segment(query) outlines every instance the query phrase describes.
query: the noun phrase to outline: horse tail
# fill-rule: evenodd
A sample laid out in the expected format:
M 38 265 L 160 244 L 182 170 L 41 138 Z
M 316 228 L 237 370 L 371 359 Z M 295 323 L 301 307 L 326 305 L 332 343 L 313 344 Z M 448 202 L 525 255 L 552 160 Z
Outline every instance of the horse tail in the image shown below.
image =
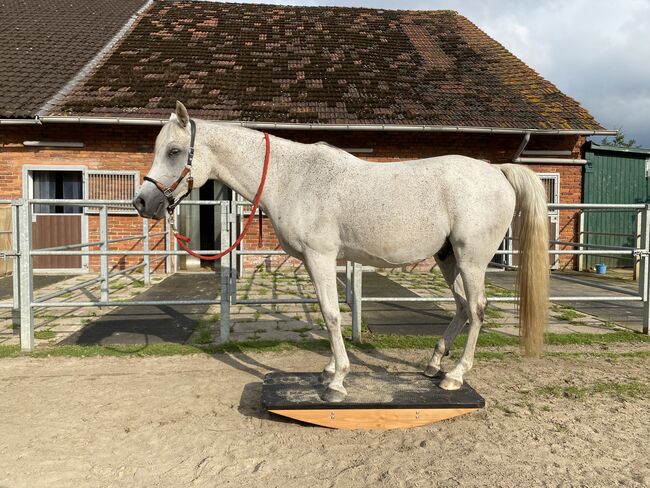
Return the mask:
M 520 335 L 525 355 L 536 357 L 540 355 L 543 345 L 548 309 L 549 271 L 549 261 L 548 254 L 549 240 L 546 191 L 538 176 L 532 171 L 524 166 L 512 164 L 504 164 L 499 167 L 516 193 L 516 213 L 520 213 L 521 220 L 519 242 L 519 263 L 517 279 L 517 289 L 519 296 L 519 325 Z

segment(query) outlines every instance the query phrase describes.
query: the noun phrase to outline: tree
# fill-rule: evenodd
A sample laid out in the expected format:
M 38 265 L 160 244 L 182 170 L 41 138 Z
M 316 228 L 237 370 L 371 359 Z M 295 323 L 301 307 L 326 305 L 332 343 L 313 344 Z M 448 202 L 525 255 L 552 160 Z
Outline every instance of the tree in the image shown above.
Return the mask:
M 630 148 L 640 148 L 641 146 L 637 144 L 635 139 L 630 139 L 626 141 L 625 136 L 621 129 L 619 128 L 618 132 L 611 141 L 606 137 L 601 141 L 601 145 L 617 147 Z

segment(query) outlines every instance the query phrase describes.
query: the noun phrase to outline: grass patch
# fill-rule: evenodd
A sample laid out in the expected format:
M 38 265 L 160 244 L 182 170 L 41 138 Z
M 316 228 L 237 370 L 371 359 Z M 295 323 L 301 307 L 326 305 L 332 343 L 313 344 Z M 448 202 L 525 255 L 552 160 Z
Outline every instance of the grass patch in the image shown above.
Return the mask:
M 554 306 L 552 311 L 556 312 L 554 316 L 558 319 L 569 322 L 574 322 L 578 318 L 584 317 L 584 315 L 574 309 L 575 308 L 564 306 Z
M 495 285 L 488 280 L 486 280 L 485 285 L 485 291 L 487 296 L 506 297 L 515 297 L 517 293 L 513 290 Z
M 482 324 L 482 328 L 489 329 L 494 329 L 503 327 L 503 325 L 497 322 L 485 322 Z
M 489 319 L 494 319 L 503 318 L 504 314 L 502 310 L 498 308 L 491 306 L 489 306 L 485 308 L 484 313 L 485 317 Z
M 143 280 L 136 280 L 132 282 L 130 286 L 131 286 L 134 288 L 142 288 L 146 285 L 145 284 Z
M 597 383 L 583 387 L 559 385 L 549 385 L 537 390 L 540 395 L 562 398 L 566 398 L 578 400 L 582 400 L 595 395 L 602 394 L 623 400 L 627 398 L 645 398 L 650 397 L 650 388 L 647 384 L 636 381 L 626 383 L 610 382 L 605 382 Z
M 75 357 L 118 356 L 157 356 L 267 351 L 310 350 L 329 350 L 329 340 L 290 341 L 253 339 L 248 341 L 214 344 L 211 337 L 201 335 L 200 330 L 194 345 L 169 344 L 94 346 L 79 346 L 75 345 L 38 347 L 34 352 L 23 354 L 32 357 L 48 357 L 52 356 Z M 433 349 L 438 341 L 438 336 L 405 336 L 365 333 L 361 345 L 350 341 L 351 329 L 345 326 L 344 333 L 347 347 L 352 350 L 397 349 Z M 601 334 L 573 333 L 569 334 L 547 334 L 547 344 L 556 345 L 596 345 L 618 343 L 650 343 L 650 337 L 637 333 L 625 331 L 618 331 L 613 333 Z M 614 359 L 644 359 L 650 357 L 650 351 L 633 351 L 617 353 L 609 352 L 545 353 L 551 357 L 604 357 Z M 517 346 L 519 342 L 518 338 L 494 332 L 485 332 L 479 335 L 478 347 L 500 347 Z M 519 352 L 477 351 L 476 358 L 484 360 L 520 359 Z M 22 356 L 19 347 L 0 345 L 0 358 Z M 457 350 L 465 344 L 467 337 L 463 335 L 456 339 L 453 347 Z M 201 325 L 211 332 L 210 322 L 203 320 Z M 200 342 L 202 337 L 206 342 Z
M 292 331 L 300 334 L 305 333 L 311 330 L 311 328 L 309 327 L 301 327 L 303 328 L 298 328 L 292 329 Z
M 47 340 L 56 337 L 56 333 L 50 330 L 40 330 L 34 332 L 34 336 L 36 339 L 43 340 Z
M 20 346 L 16 345 L 0 345 L 0 358 L 11 358 L 15 357 L 20 356 L 21 352 L 20 350 Z
M 646 343 L 650 342 L 650 336 L 630 331 L 616 331 L 609 333 L 601 334 L 579 333 L 563 334 L 555 333 L 545 334 L 545 343 L 549 345 L 568 345 L 572 344 L 587 345 L 595 345 L 617 343 Z
M 209 344 L 213 342 L 213 330 L 214 324 L 220 320 L 220 314 L 212 314 L 203 317 L 198 321 L 196 331 L 193 340 L 193 344 Z

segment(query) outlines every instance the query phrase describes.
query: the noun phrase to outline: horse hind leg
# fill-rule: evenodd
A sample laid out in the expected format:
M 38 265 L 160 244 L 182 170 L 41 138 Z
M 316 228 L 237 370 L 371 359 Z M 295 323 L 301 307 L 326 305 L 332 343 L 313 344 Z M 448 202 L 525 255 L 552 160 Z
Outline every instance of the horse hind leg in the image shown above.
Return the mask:
M 459 361 L 451 371 L 447 373 L 441 382 L 440 387 L 447 390 L 457 390 L 462 386 L 464 379 L 464 375 L 472 368 L 474 359 L 475 348 L 480 330 L 484 317 L 484 311 L 487 303 L 484 291 L 485 271 L 485 267 L 481 267 L 474 263 L 466 264 L 461 263 L 459 266 L 466 295 L 467 304 L 466 309 L 469 316 L 469 330 L 466 344 L 461 357 Z
M 432 356 L 424 371 L 425 376 L 434 377 L 440 374 L 442 358 L 450 353 L 451 347 L 455 339 L 460 332 L 467 321 L 468 317 L 466 310 L 467 305 L 462 281 L 453 251 L 444 254 L 440 253 L 435 256 L 436 261 L 454 297 L 456 305 L 456 311 L 455 315 L 436 345 Z

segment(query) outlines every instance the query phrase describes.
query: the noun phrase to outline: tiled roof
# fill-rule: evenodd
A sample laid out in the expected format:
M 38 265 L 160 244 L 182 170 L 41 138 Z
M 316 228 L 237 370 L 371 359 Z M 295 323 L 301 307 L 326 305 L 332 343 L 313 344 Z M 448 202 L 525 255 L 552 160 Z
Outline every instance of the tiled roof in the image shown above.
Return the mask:
M 77 0 L 0 0 L 0 117 L 23 117 L 35 115 L 39 108 L 80 71 L 110 40 L 136 11 L 143 5 L 145 0 L 103 0 L 99 1 Z
M 600 125 L 575 100 L 565 95 L 462 16 L 452 11 L 401 11 L 358 8 L 278 6 L 269 5 L 157 0 L 100 66 L 54 111 L 59 114 L 134 117 L 166 117 L 179 98 L 196 117 L 224 120 L 343 124 L 449 125 L 542 129 L 601 129 Z

